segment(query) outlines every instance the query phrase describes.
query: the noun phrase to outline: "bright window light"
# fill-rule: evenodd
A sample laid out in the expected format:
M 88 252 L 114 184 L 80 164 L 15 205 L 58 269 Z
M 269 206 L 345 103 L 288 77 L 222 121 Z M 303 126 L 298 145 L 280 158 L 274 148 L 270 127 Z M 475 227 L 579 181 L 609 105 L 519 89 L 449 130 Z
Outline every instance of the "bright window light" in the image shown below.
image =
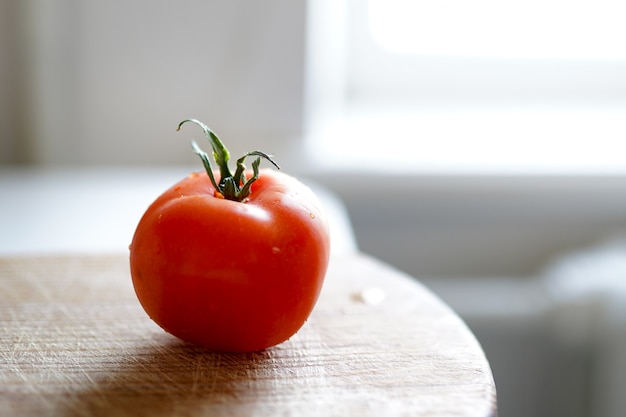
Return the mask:
M 324 155 L 319 162 L 330 166 L 390 171 L 453 174 L 579 174 L 626 175 L 626 2 L 614 0 L 530 0 L 522 1 L 500 0 L 349 0 L 346 14 L 345 75 L 333 85 L 339 99 L 319 105 L 322 123 L 313 123 L 308 143 L 314 155 Z M 334 40 L 318 50 L 325 51 L 339 44 Z M 337 54 L 318 61 L 335 63 Z
M 407 172 L 446 174 L 559 174 L 626 175 L 626 130 L 623 126 L 626 114 L 623 110 L 543 110 L 473 109 L 460 111 L 397 111 L 361 110 L 348 114 L 315 133 L 316 140 L 309 142 L 314 155 L 320 155 L 320 163 L 332 167 L 351 167 L 368 171 Z
M 409 0 L 369 0 L 369 23 L 374 40 L 388 50 L 400 53 L 430 55 L 475 56 L 526 58 L 606 59 L 626 60 L 626 25 L 623 20 L 626 13 L 626 3 L 620 0 L 534 0 L 518 1 L 496 0 L 441 0 L 431 1 Z

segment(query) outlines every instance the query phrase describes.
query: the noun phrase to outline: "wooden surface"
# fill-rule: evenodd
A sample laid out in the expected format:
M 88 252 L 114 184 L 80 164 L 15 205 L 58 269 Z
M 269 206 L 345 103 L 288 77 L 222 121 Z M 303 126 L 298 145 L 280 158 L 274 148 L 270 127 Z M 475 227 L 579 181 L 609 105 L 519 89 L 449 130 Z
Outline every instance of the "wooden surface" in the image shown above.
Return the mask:
M 484 417 L 495 415 L 496 393 L 490 368 L 478 343 L 462 321 L 445 305 L 414 280 L 369 257 L 354 254 L 333 257 L 323 293 L 309 321 L 291 340 L 262 352 L 250 354 L 215 354 L 182 342 L 165 333 L 148 318 L 136 300 L 129 277 L 127 260 L 124 256 L 26 257 L 0 258 L 0 416 L 142 415 L 149 416 L 468 416 Z

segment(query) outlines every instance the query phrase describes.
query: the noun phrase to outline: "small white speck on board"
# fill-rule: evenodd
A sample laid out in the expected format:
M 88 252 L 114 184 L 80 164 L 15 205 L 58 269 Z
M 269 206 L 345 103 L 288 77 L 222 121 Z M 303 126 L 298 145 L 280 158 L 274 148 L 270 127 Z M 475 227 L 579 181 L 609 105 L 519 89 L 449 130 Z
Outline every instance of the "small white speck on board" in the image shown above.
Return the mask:
M 380 288 L 376 287 L 370 287 L 372 288 L 367 288 L 363 290 L 355 296 L 356 299 L 368 305 L 374 306 L 378 305 L 382 303 L 386 297 L 385 291 Z

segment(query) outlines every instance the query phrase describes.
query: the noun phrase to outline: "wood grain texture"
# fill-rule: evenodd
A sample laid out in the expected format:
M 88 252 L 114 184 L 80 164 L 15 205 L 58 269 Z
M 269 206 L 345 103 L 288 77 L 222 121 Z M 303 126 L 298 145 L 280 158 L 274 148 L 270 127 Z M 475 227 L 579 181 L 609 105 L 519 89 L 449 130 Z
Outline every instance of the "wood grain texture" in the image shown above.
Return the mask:
M 145 314 L 134 295 L 125 256 L 13 257 L 0 260 L 0 416 L 292 416 L 491 416 L 496 414 L 496 392 L 489 365 L 477 341 L 461 320 L 449 308 L 416 281 L 367 256 L 354 254 L 333 257 L 323 292 L 310 320 L 291 340 L 261 352 L 246 354 L 213 353 L 183 342 L 163 332 Z M 367 291 L 374 287 L 384 299 L 368 301 Z

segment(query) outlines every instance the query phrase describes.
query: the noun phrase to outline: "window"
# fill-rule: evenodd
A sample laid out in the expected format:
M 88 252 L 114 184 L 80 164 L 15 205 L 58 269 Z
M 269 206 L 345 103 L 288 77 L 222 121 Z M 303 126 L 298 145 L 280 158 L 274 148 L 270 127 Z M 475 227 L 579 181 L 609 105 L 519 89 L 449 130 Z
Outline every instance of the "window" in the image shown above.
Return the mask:
M 550 0 L 503 1 L 499 0 L 448 0 L 426 1 L 402 0 L 369 0 L 368 23 L 373 39 L 383 48 L 400 53 L 422 55 L 481 56 L 486 57 L 592 59 L 626 59 L 626 49 L 623 44 L 626 34 L 623 18 L 626 7 L 621 1 L 611 0 L 582 1 Z
M 331 166 L 348 163 L 370 169 L 377 167 L 405 171 L 505 173 L 588 173 L 603 174 L 626 173 L 626 26 L 620 22 L 626 7 L 614 0 L 589 1 L 533 0 L 524 2 L 487 0 L 464 1 L 455 0 L 422 1 L 418 0 L 346 0 L 342 5 L 332 4 L 335 27 L 325 21 L 326 50 L 319 45 L 311 62 L 325 61 L 324 75 L 312 80 L 330 82 L 335 88 L 327 101 L 317 99 L 318 118 L 314 119 L 309 143 L 324 154 L 323 162 Z M 311 13 L 312 19 L 323 14 Z

